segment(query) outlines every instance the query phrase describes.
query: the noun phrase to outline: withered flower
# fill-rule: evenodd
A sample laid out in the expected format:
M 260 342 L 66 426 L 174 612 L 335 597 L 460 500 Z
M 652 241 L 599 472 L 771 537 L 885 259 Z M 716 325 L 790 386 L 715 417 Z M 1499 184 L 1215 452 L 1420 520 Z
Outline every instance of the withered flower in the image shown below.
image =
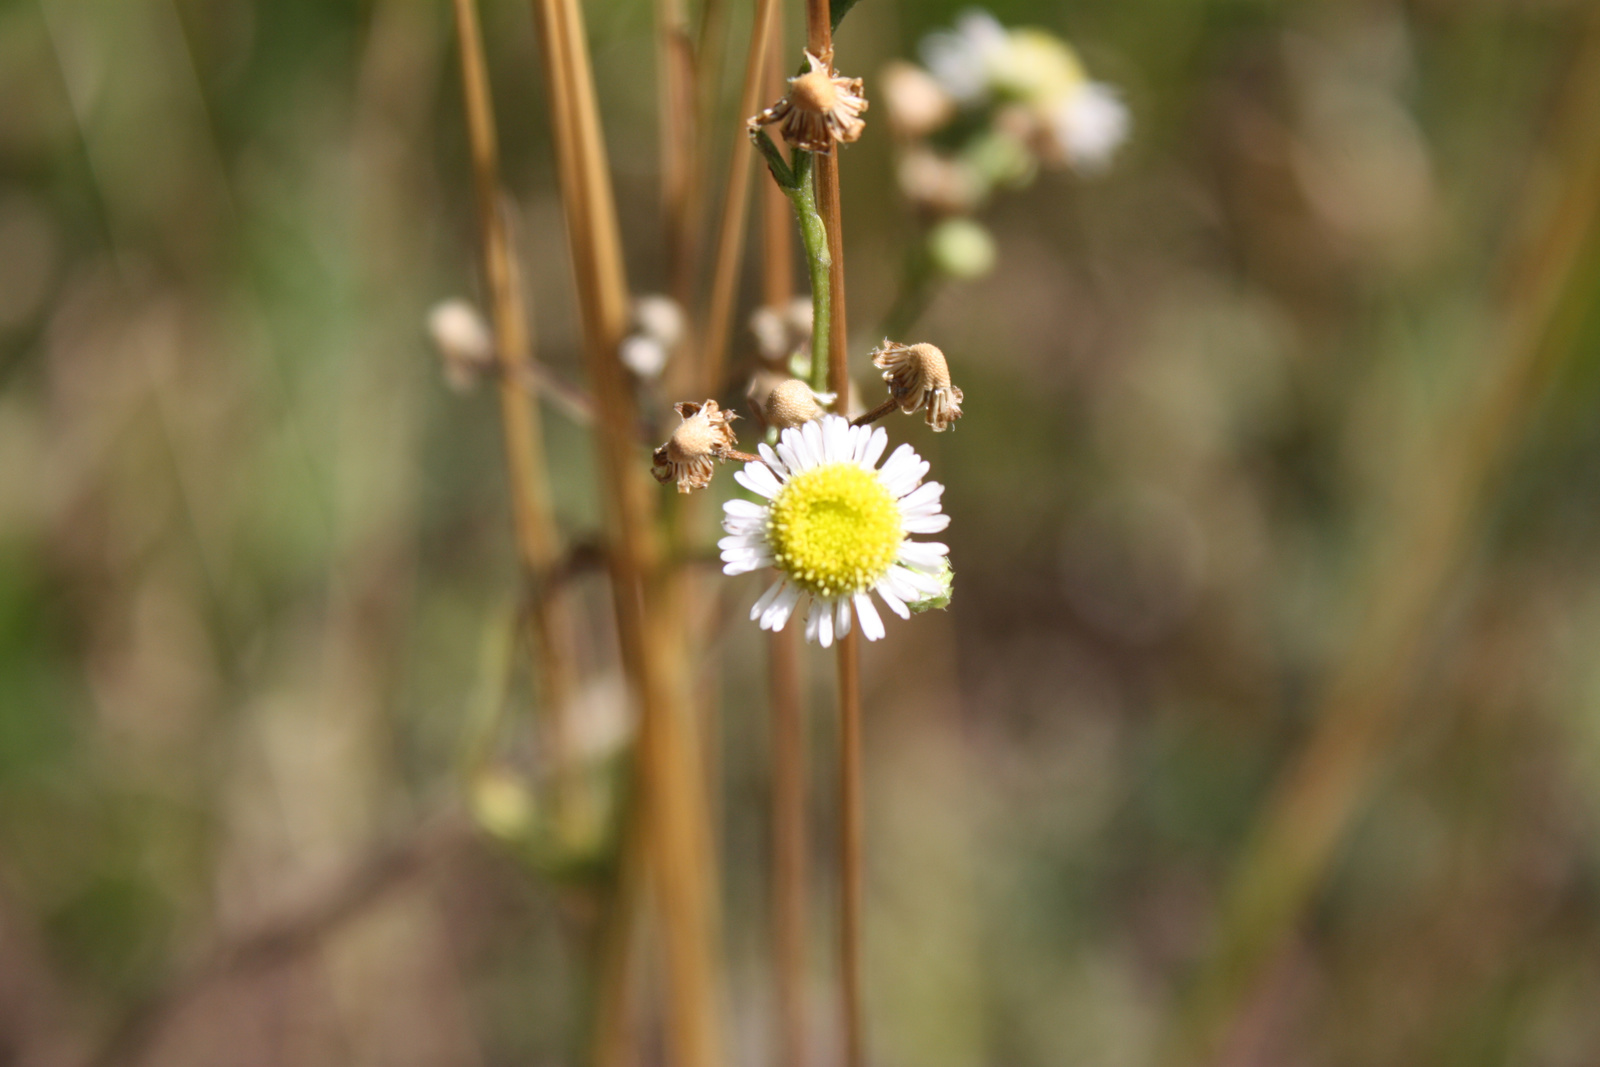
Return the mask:
M 831 403 L 835 398 L 834 394 L 817 394 L 803 379 L 789 378 L 772 389 L 763 406 L 763 414 L 767 424 L 780 430 L 798 426 L 819 418 L 825 413 L 823 403 Z
M 868 109 L 861 79 L 841 77 L 828 65 L 807 50 L 804 54 L 810 68 L 807 73 L 788 79 L 789 91 L 787 96 L 747 121 L 747 126 L 753 136 L 760 127 L 780 122 L 780 133 L 784 140 L 796 148 L 819 153 L 830 153 L 835 142 L 848 143 L 857 141 L 864 127 L 864 120 L 859 116 Z
M 715 400 L 708 399 L 704 403 L 680 402 L 673 407 L 683 420 L 666 443 L 653 452 L 652 475 L 661 483 L 675 480 L 679 493 L 688 493 L 707 486 L 712 478 L 715 461 L 750 458 L 736 450 L 737 439 L 730 422 L 738 417 L 736 412 L 721 410 Z
M 929 343 L 906 345 L 886 340 L 871 353 L 874 366 L 883 370 L 883 380 L 887 383 L 891 399 L 905 413 L 910 414 L 925 406 L 927 423 L 937 432 L 944 430 L 961 416 L 962 391 L 953 385 L 945 357 L 940 349 Z

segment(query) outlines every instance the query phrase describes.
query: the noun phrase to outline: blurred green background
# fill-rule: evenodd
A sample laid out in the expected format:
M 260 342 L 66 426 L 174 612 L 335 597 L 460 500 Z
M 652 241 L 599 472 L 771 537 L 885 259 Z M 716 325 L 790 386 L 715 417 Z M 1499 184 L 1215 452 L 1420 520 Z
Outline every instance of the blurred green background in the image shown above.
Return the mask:
M 865 652 L 869 825 L 868 994 L 876 1059 L 887 1067 L 1116 1067 L 1184 1058 L 1185 1034 L 1215 1029 L 1214 1063 L 1269 1065 L 1588 1065 L 1600 1047 L 1600 374 L 1594 215 L 1600 196 L 1600 26 L 1581 0 L 1017 1 L 989 10 L 1064 35 L 1131 108 L 1132 137 L 1105 175 L 1048 174 L 984 212 L 1000 250 L 992 277 L 943 289 L 915 332 L 948 352 L 967 411 L 954 434 L 896 421 L 944 481 L 957 583 L 952 609 L 898 625 Z M 583 996 L 582 891 L 480 833 L 448 834 L 512 602 L 515 568 L 493 395 L 448 391 L 423 326 L 436 300 L 480 292 L 450 5 L 422 0 L 0 0 L 0 1064 L 575 1064 Z M 715 753 L 733 1063 L 769 1062 L 764 645 L 742 619 L 755 579 L 717 581 L 730 621 L 719 632 Z M 577 381 L 577 327 L 529 7 L 487 0 L 483 18 L 540 359 Z M 595 0 L 587 13 L 634 290 L 663 291 L 649 3 Z M 917 225 L 898 197 L 880 109 L 842 163 L 857 380 Z M 840 29 L 839 65 L 868 79 L 966 5 L 863 0 Z M 599 525 L 587 431 L 546 409 L 559 516 L 575 542 Z M 830 1033 L 829 797 L 823 770 L 816 785 L 815 1031 Z M 627 733 L 621 683 L 598 654 L 583 694 L 599 752 Z M 721 151 L 743 150 L 732 104 L 749 12 L 733 3 Z M 517 705 L 494 730 L 506 766 L 536 766 Z M 828 751 L 830 660 L 813 653 L 815 753 Z M 604 598 L 585 577 L 591 645 L 605 648 Z

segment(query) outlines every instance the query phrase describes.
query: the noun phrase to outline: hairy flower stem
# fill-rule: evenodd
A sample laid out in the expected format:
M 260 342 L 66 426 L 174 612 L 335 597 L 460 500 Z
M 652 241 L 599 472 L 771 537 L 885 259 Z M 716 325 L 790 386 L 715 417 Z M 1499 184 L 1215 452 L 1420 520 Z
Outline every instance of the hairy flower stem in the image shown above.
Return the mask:
M 775 181 L 792 205 L 796 215 L 807 264 L 813 304 L 812 353 L 810 384 L 816 392 L 827 392 L 829 384 L 829 353 L 832 336 L 833 306 L 831 280 L 833 261 L 827 229 L 819 211 L 813 180 L 815 170 L 814 153 L 796 149 L 792 168 L 764 130 L 753 134 L 754 142 L 763 155 Z

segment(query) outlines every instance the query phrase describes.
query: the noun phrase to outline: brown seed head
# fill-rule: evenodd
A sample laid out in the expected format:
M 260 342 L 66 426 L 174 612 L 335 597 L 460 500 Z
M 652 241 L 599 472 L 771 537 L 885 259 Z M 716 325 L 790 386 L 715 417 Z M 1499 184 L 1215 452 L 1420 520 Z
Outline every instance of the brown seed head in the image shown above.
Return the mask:
M 886 340 L 872 354 L 874 365 L 881 369 L 891 397 L 896 401 L 902 412 L 910 414 L 926 406 L 926 421 L 937 432 L 945 429 L 961 416 L 960 402 L 964 399 L 961 390 L 953 385 L 945 356 L 936 346 L 925 343 L 906 345 Z
M 830 153 L 835 142 L 849 143 L 858 139 L 865 125 L 860 116 L 868 108 L 861 79 L 840 77 L 830 66 L 807 51 L 805 55 L 810 69 L 804 74 L 789 79 L 789 95 L 746 122 L 753 135 L 762 126 L 780 122 L 780 133 L 789 144 L 808 152 Z
M 797 378 L 790 378 L 775 387 L 769 395 L 764 408 L 765 418 L 768 424 L 781 430 L 801 425 L 819 418 L 825 413 L 818 396 L 807 383 Z
M 653 453 L 652 473 L 661 483 L 676 480 L 679 492 L 686 493 L 708 485 L 714 471 L 714 462 L 728 458 L 730 453 L 736 450 L 737 440 L 730 422 L 739 416 L 734 412 L 721 410 L 715 400 L 708 399 L 703 403 L 683 402 L 674 406 L 683 420 L 666 443 Z

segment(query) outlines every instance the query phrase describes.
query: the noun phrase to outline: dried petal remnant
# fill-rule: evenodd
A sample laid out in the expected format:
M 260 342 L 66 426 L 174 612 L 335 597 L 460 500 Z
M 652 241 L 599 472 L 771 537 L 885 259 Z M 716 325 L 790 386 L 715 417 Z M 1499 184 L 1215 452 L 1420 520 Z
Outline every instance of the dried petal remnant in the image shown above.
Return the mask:
M 836 142 L 849 143 L 858 139 L 864 127 L 861 115 L 868 107 L 861 78 L 843 78 L 807 50 L 805 56 L 810 68 L 807 73 L 789 79 L 789 94 L 746 122 L 752 137 L 761 126 L 778 123 L 784 140 L 797 148 L 818 153 L 829 153 Z
M 737 439 L 730 423 L 738 413 L 720 410 L 716 401 L 708 399 L 704 403 L 682 402 L 674 406 L 683 421 L 664 445 L 653 453 L 652 475 L 660 482 L 676 481 L 679 493 L 688 493 L 707 486 L 712 478 L 715 462 L 734 458 L 743 459 L 745 455 L 736 451 Z
M 945 429 L 961 416 L 962 391 L 952 384 L 947 362 L 941 350 L 932 344 L 922 343 L 906 345 L 886 340 L 872 354 L 874 365 L 881 369 L 891 397 L 904 413 L 910 414 L 925 406 L 927 423 L 937 432 Z

